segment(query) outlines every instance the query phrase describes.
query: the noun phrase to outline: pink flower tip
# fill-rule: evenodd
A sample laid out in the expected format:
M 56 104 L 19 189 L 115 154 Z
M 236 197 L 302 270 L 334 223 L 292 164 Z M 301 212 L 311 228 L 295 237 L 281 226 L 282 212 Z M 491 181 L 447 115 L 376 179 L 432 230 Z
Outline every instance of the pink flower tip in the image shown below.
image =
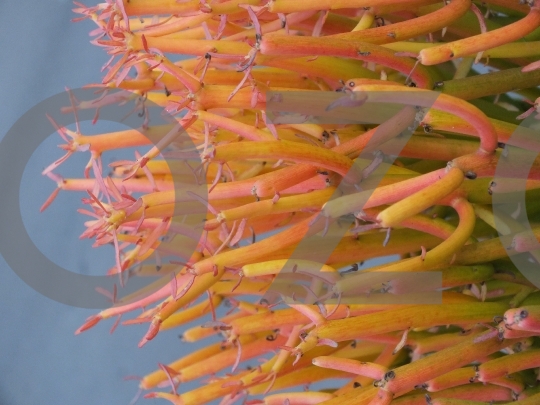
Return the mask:
M 521 72 L 525 73 L 533 71 L 540 68 L 540 61 L 536 61 L 522 68 Z
M 144 336 L 138 344 L 138 348 L 142 348 L 148 341 Z
M 317 346 L 321 346 L 324 345 L 329 346 L 334 348 L 338 347 L 338 343 L 330 339 L 324 338 L 319 338 L 318 341 Z
M 153 320 L 150 325 L 149 329 L 144 338 L 148 340 L 152 340 L 157 334 L 159 331 L 160 326 L 161 322 L 159 321 Z
M 91 328 L 97 324 L 98 322 L 102 320 L 102 316 L 98 314 L 99 315 L 94 315 L 88 318 L 87 319 L 85 323 L 79 328 L 75 331 L 75 335 L 77 335 Z

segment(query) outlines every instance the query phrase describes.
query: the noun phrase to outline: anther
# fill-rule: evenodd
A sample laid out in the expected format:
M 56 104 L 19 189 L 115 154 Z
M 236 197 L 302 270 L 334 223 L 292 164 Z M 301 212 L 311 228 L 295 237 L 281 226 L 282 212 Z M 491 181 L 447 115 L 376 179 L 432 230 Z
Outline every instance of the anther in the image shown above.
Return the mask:
M 386 373 L 385 373 L 384 377 L 383 377 L 385 381 L 389 381 L 394 379 L 395 377 L 395 372 L 391 370 Z

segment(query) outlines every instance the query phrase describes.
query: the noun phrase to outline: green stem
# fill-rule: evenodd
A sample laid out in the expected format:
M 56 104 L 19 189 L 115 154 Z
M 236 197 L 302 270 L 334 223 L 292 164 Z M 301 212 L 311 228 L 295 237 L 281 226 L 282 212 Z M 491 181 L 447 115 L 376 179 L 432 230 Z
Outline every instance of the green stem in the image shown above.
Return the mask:
M 465 100 L 469 100 L 492 95 L 514 91 L 518 89 L 533 87 L 540 85 L 540 69 L 529 72 L 523 73 L 520 67 L 480 75 L 446 81 L 443 81 L 442 92 Z

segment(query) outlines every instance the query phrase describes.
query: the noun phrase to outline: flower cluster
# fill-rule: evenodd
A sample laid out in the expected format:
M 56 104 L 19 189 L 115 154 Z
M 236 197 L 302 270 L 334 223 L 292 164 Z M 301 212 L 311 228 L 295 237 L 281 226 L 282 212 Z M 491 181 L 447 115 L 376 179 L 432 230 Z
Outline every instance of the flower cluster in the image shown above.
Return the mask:
M 83 236 L 115 245 L 116 265 L 108 272 L 120 278 L 121 287 L 131 277 L 164 274 L 158 283 L 135 297 L 113 298 L 115 305 L 91 317 L 76 333 L 84 332 L 101 321 L 143 309 L 126 323 L 149 323 L 140 347 L 157 338 L 158 333 L 200 319 L 200 326 L 182 330 L 183 340 L 191 342 L 218 336 L 223 339 L 173 361 L 141 379 L 140 386 L 149 398 L 162 398 L 179 405 L 211 403 L 360 405 L 407 404 L 470 405 L 516 400 L 523 405 L 540 402 L 535 368 L 540 367 L 540 284 L 512 260 L 512 255 L 526 255 L 538 266 L 540 159 L 534 160 L 523 190 L 515 179 L 524 151 L 539 150 L 534 128 L 520 127 L 520 121 L 539 109 L 540 5 L 538 1 L 472 0 L 111 0 L 90 8 L 78 2 L 75 11 L 96 24 L 91 42 L 110 53 L 98 100 L 73 102 L 64 112 L 96 109 L 95 121 L 105 106 L 133 101 L 143 121 L 140 129 L 90 136 L 58 127 L 68 153 L 43 172 L 58 184 L 45 209 L 61 189 L 88 192 L 80 212 L 91 217 Z M 92 154 L 84 178 L 62 178 L 53 170 L 76 151 Z M 100 157 L 109 150 L 130 147 L 149 149 L 131 161 L 113 162 L 110 175 Z M 524 191 L 527 205 L 514 215 L 503 215 L 494 201 L 512 201 Z M 174 120 L 169 126 L 152 126 L 147 104 L 159 105 Z M 202 378 L 200 388 L 185 392 L 178 384 Z M 390 257 L 392 261 L 366 268 L 365 260 Z M 497 172 L 501 162 L 510 160 L 516 172 Z M 331 389 L 318 389 L 318 381 L 343 381 Z M 339 115 L 350 107 L 364 116 Z

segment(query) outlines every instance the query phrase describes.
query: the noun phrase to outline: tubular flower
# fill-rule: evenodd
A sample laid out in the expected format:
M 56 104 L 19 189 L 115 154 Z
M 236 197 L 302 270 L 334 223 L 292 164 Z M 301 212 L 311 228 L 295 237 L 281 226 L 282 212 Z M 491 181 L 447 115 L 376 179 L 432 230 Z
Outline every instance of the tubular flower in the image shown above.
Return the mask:
M 139 381 L 148 398 L 161 398 L 178 405 L 213 403 L 361 405 L 412 404 L 482 404 L 512 400 L 525 404 L 539 403 L 535 371 L 540 365 L 540 281 L 525 264 L 539 267 L 540 160 L 526 153 L 538 150 L 540 4 L 539 0 L 449 0 L 270 0 L 110 0 L 90 8 L 77 2 L 75 12 L 96 24 L 91 42 L 110 54 L 97 100 L 72 101 L 62 112 L 76 114 L 94 108 L 94 122 L 111 105 L 133 102 L 142 122 L 139 129 L 90 135 L 66 130 L 50 120 L 64 140 L 66 154 L 43 171 L 57 186 L 42 208 L 46 209 L 60 190 L 86 192 L 80 212 L 91 217 L 81 238 L 95 238 L 95 246 L 114 244 L 116 265 L 108 273 L 119 275 L 122 286 L 133 277 L 161 276 L 139 293 L 113 299 L 114 305 L 89 318 L 76 333 L 88 330 L 104 320 L 143 309 L 125 324 L 145 323 L 149 327 L 138 346 L 159 340 L 160 331 L 180 327 L 184 342 L 215 339 L 202 348 L 162 365 Z M 71 153 L 91 153 L 84 177 L 64 178 L 53 172 Z M 113 149 L 145 148 L 144 154 L 103 167 L 100 157 Z M 167 125 L 154 125 L 149 107 L 156 106 L 172 119 Z M 200 387 L 186 391 L 180 383 L 198 380 Z M 517 206 L 508 214 L 499 209 L 501 201 Z M 332 389 L 320 389 L 319 381 L 331 380 Z M 371 267 L 364 261 L 386 258 Z M 195 319 L 199 326 L 184 327 Z

